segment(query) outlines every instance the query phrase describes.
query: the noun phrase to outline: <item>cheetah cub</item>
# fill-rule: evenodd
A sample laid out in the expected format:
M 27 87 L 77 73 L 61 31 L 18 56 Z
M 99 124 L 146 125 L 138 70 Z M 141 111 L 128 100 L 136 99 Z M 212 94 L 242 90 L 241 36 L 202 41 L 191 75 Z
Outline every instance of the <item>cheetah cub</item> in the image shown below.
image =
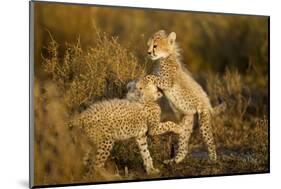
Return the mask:
M 140 85 L 145 85 L 148 83 L 152 83 L 161 89 L 168 100 L 175 113 L 180 113 L 184 115 L 183 119 L 180 121 L 184 128 L 184 130 L 179 137 L 179 147 L 177 155 L 173 159 L 165 161 L 165 163 L 169 163 L 173 162 L 178 163 L 183 160 L 188 152 L 188 142 L 193 129 L 194 115 L 197 113 L 199 117 L 200 130 L 203 136 L 204 140 L 208 147 L 209 156 L 211 160 L 215 161 L 217 157 L 215 145 L 211 127 L 211 117 L 213 110 L 208 97 L 201 87 L 191 76 L 185 68 L 184 68 L 179 60 L 179 54 L 177 45 L 175 41 L 177 33 L 173 32 L 168 35 L 167 36 L 164 30 L 160 30 L 153 35 L 148 41 L 148 54 L 152 60 L 157 60 L 154 69 L 154 75 L 148 75 L 137 84 Z
M 149 84 L 144 87 L 138 88 L 137 89 L 135 81 L 128 84 L 128 91 L 126 99 L 114 99 L 95 103 L 88 109 L 75 118 L 70 122 L 69 126 L 75 126 L 81 128 L 84 132 L 96 146 L 97 151 L 96 152 L 93 165 L 93 169 L 96 170 L 103 168 L 113 146 L 115 141 L 135 138 L 140 151 L 147 174 L 155 174 L 159 172 L 159 169 L 154 168 L 153 163 L 147 144 L 147 133 L 150 135 L 158 135 L 168 131 L 179 133 L 181 132 L 178 126 L 172 122 L 166 122 L 160 123 L 160 115 L 161 111 L 159 106 L 156 101 L 162 96 L 162 93 L 157 90 L 156 86 Z

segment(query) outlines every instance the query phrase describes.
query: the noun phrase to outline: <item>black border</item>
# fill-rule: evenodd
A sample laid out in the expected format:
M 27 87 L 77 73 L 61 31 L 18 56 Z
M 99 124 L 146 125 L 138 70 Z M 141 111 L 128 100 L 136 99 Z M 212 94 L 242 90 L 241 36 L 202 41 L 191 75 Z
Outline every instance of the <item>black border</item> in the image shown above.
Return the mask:
M 263 171 L 259 172 L 254 172 L 246 173 L 248 172 L 240 173 L 226 174 L 208 175 L 195 176 L 181 177 L 170 177 L 145 179 L 131 180 L 110 181 L 94 182 L 76 183 L 66 184 L 40 185 L 33 186 L 30 188 L 39 188 L 58 187 L 77 186 L 93 185 L 106 184 L 131 183 L 134 182 L 153 181 L 172 180 L 178 179 L 176 180 L 183 179 L 200 178 L 217 177 L 234 176 L 247 175 L 264 174 L 271 173 L 268 171 Z
M 34 148 L 33 143 L 34 145 L 34 122 L 33 118 L 34 114 L 33 101 L 33 89 L 34 75 L 33 71 L 34 63 L 34 7 L 32 1 L 29 1 L 29 188 L 33 188 L 34 186 Z
M 245 175 L 266 174 L 270 173 L 270 15 L 241 14 L 235 13 L 210 12 L 202 11 L 180 10 L 155 8 L 126 6 L 112 5 L 104 5 L 96 4 L 80 3 L 58 2 L 46 1 L 34 0 L 30 0 L 29 3 L 29 188 L 39 188 L 56 187 L 77 186 L 92 185 L 103 184 L 126 183 L 148 181 L 153 181 L 170 180 L 179 179 L 200 178 L 211 177 L 234 176 Z M 78 183 L 62 184 L 38 185 L 34 185 L 34 170 L 33 172 L 34 166 L 33 160 L 34 156 L 33 147 L 34 132 L 33 109 L 33 83 L 34 71 L 33 69 L 34 63 L 34 11 L 33 3 L 58 4 L 68 5 L 93 6 L 97 7 L 118 8 L 137 9 L 144 10 L 165 11 L 180 12 L 191 13 L 225 15 L 240 16 L 263 17 L 268 17 L 268 171 L 253 172 L 233 173 L 227 174 L 205 175 L 194 176 L 176 177 L 153 178 L 149 179 L 127 180 L 111 181 Z
M 216 12 L 198 11 L 185 10 L 177 9 L 170 9 L 158 8 L 140 7 L 129 6 L 117 5 L 107 5 L 97 4 L 83 3 L 65 2 L 46 1 L 36 0 L 30 0 L 30 2 L 50 4 L 59 4 L 68 5 L 91 6 L 109 8 L 119 8 L 136 9 L 141 10 L 146 9 L 144 10 L 162 11 L 178 12 L 191 13 L 196 13 L 201 14 L 199 13 L 206 14 L 224 15 L 235 16 L 243 16 L 260 17 L 271 17 L 268 15 L 250 14 L 236 13 L 228 13 Z

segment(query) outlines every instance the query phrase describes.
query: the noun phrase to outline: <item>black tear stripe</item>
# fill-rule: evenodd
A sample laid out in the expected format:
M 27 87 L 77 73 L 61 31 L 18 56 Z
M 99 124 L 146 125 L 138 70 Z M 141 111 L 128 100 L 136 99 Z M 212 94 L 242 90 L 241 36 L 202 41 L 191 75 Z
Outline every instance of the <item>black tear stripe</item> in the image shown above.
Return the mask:
M 143 146 L 147 145 L 147 143 L 142 143 L 141 146 Z

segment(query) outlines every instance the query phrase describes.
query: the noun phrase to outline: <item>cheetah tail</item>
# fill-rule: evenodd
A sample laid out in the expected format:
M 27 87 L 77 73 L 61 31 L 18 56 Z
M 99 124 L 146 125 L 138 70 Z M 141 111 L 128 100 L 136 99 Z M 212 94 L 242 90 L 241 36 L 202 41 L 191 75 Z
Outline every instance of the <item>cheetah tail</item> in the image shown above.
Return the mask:
M 227 107 L 226 103 L 224 102 L 218 105 L 213 108 L 212 115 L 217 115 L 221 113 L 225 112 L 225 111 Z
M 68 129 L 72 130 L 75 126 L 74 120 L 71 120 L 67 122 L 66 125 Z
M 81 126 L 80 120 L 79 117 L 75 117 L 71 119 L 66 123 L 67 128 L 69 128 L 71 130 L 74 128 Z

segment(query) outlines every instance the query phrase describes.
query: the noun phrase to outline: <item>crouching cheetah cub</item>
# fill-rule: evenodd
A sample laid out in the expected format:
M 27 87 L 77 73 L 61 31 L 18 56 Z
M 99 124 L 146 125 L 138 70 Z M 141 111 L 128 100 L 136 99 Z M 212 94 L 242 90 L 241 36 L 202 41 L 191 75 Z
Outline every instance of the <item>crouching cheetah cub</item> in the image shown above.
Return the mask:
M 166 163 L 173 162 L 179 163 L 184 159 L 188 151 L 188 142 L 192 132 L 194 115 L 198 114 L 201 133 L 208 147 L 209 155 L 211 160 L 215 161 L 217 157 L 215 145 L 211 127 L 211 117 L 214 112 L 207 95 L 202 88 L 183 67 L 179 59 L 178 47 L 175 41 L 177 35 L 173 32 L 167 35 L 164 30 L 160 30 L 153 35 L 149 40 L 147 45 L 149 46 L 148 53 L 152 60 L 157 60 L 157 63 L 154 68 L 154 75 L 148 75 L 137 84 L 140 85 L 147 85 L 147 83 L 152 83 L 161 89 L 168 100 L 175 113 L 180 113 L 184 115 L 181 124 L 185 128 L 179 137 L 179 148 L 176 157 L 166 162 Z
M 135 138 L 140 151 L 147 174 L 155 174 L 159 172 L 159 169 L 154 168 L 153 163 L 147 144 L 147 133 L 151 135 L 158 135 L 168 131 L 176 133 L 181 133 L 180 128 L 174 122 L 166 122 L 160 123 L 160 115 L 161 111 L 159 106 L 156 101 L 163 95 L 161 94 L 154 85 L 150 84 L 140 88 L 135 88 L 136 84 L 132 82 L 128 84 L 129 92 L 128 90 L 127 99 L 114 99 L 95 103 L 88 109 L 75 118 L 70 122 L 69 126 L 75 126 L 81 128 L 90 139 L 96 146 L 97 151 L 96 152 L 93 165 L 93 169 L 96 170 L 104 167 L 105 162 L 109 156 L 115 141 Z

